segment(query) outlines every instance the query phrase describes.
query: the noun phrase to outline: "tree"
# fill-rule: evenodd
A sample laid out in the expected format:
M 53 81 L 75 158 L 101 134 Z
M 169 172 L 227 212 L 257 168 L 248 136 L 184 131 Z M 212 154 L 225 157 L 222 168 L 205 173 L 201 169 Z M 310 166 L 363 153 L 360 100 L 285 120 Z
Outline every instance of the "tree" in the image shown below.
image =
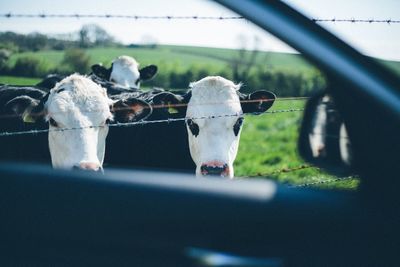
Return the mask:
M 81 29 L 79 31 L 79 39 L 80 47 L 85 48 L 95 45 L 98 46 L 106 46 L 114 43 L 115 42 L 114 37 L 109 34 L 101 27 L 95 24 L 86 24 L 88 25 L 83 25 Z
M 74 72 L 85 73 L 89 70 L 90 64 L 89 65 L 90 59 L 90 57 L 86 54 L 84 50 L 76 48 L 72 49 L 66 50 L 62 63 L 67 65 L 73 73 Z
M 231 60 L 230 65 L 232 69 L 232 77 L 234 81 L 244 81 L 248 80 L 251 71 L 253 67 L 257 65 L 257 60 L 259 53 L 259 49 L 260 39 L 256 36 L 254 36 L 253 41 L 253 48 L 249 51 L 248 44 L 248 37 L 244 35 L 238 35 L 238 41 L 240 45 L 240 49 L 239 49 L 235 58 Z

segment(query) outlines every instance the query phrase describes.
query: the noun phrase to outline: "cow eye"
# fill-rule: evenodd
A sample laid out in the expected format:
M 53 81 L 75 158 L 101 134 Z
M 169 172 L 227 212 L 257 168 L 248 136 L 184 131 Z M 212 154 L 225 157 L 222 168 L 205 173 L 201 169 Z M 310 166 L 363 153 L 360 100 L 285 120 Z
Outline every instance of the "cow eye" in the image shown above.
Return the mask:
M 242 118 L 238 118 L 233 128 L 235 136 L 237 136 L 243 123 L 244 119 L 245 118 L 240 117 Z
M 197 124 L 191 119 L 187 119 L 186 122 L 190 130 L 195 137 L 197 137 L 199 133 L 199 128 L 198 124 Z
M 54 119 L 50 118 L 49 121 L 50 125 L 54 127 L 58 127 L 58 124 Z

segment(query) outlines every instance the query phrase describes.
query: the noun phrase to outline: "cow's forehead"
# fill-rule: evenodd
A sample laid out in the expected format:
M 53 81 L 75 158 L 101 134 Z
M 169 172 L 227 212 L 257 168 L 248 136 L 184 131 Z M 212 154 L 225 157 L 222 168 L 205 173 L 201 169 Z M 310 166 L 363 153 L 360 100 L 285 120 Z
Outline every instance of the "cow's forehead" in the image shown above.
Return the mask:
M 121 56 L 117 58 L 113 61 L 113 66 L 115 65 L 128 67 L 132 66 L 134 67 L 138 67 L 139 65 L 137 61 L 133 58 L 128 56 Z
M 85 113 L 90 113 L 90 117 L 102 117 L 107 116 L 110 112 L 109 107 L 112 102 L 108 97 L 104 88 L 101 87 L 89 79 L 85 77 L 77 75 L 73 75 L 57 84 L 55 88 L 51 90 L 49 98 L 46 104 L 49 113 L 58 113 L 57 118 L 62 118 L 62 116 L 73 116 L 76 112 Z
M 237 94 L 238 86 L 232 82 L 221 77 L 208 77 L 192 84 L 192 95 L 188 104 L 187 115 L 190 116 L 204 116 L 241 114 L 242 111 L 239 98 Z

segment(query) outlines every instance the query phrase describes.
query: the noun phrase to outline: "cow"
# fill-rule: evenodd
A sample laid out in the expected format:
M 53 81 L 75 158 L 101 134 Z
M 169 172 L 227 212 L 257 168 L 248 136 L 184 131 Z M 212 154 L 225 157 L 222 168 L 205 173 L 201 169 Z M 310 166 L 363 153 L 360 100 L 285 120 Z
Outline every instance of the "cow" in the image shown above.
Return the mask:
M 158 68 L 154 65 L 150 65 L 143 68 L 139 69 L 139 64 L 134 58 L 127 56 L 120 56 L 113 60 L 110 68 L 106 68 L 100 64 L 96 64 L 91 67 L 93 74 L 102 79 L 108 81 L 115 83 L 134 90 L 138 90 L 140 87 L 140 82 L 152 79 L 156 75 Z
M 352 147 L 343 118 L 337 109 L 334 101 L 331 95 L 325 94 L 317 98 L 312 100 L 316 103 L 314 103 L 313 117 L 310 123 L 310 128 L 308 134 L 308 139 L 310 146 L 310 155 L 317 161 L 328 161 L 334 163 L 343 163 L 348 166 L 351 166 L 352 162 Z
M 134 58 L 127 56 L 119 56 L 113 60 L 110 68 L 106 68 L 100 64 L 95 64 L 91 66 L 92 73 L 88 75 L 92 80 L 104 87 L 108 87 L 107 95 L 112 95 L 132 91 L 138 91 L 140 87 L 140 82 L 152 79 L 157 73 L 158 69 L 156 65 L 150 65 L 143 68 L 139 68 L 139 63 Z M 58 82 L 65 78 L 66 76 L 59 74 L 49 74 L 40 82 L 36 86 L 48 91 L 53 88 L 56 84 Z
M 138 166 L 148 168 L 156 168 L 191 171 L 196 170 L 196 176 L 214 175 L 232 178 L 234 176 L 233 163 L 237 153 L 242 125 L 244 120 L 243 113 L 262 113 L 269 109 L 273 104 L 276 97 L 273 93 L 261 90 L 248 95 L 239 92 L 241 84 L 236 84 L 224 78 L 211 76 L 191 84 L 189 90 L 178 94 L 165 91 L 152 91 L 144 93 L 146 101 L 152 105 L 153 111 L 146 121 L 164 120 L 168 122 L 158 123 L 150 123 L 122 129 L 111 129 L 108 139 L 108 146 L 105 160 L 105 164 L 109 166 L 122 166 L 127 167 Z M 140 92 L 133 92 L 124 94 L 111 96 L 116 99 L 130 96 L 139 97 Z M 210 117 L 215 115 L 215 118 L 204 119 L 199 117 Z
M 150 105 L 143 101 L 135 98 L 127 98 L 123 100 L 114 101 L 107 96 L 106 90 L 88 78 L 77 74 L 67 77 L 57 84 L 50 92 L 46 93 L 37 88 L 18 88 L 7 86 L 0 87 L 0 102 L 2 106 L 2 116 L 5 120 L 1 125 L 1 132 L 8 131 L 21 131 L 33 129 L 48 129 L 48 135 L 22 135 L 1 137 L 1 159 L 30 161 L 34 160 L 47 161 L 49 151 L 53 168 L 67 169 L 76 168 L 88 170 L 101 170 L 104 158 L 106 137 L 108 132 L 108 123 L 114 120 L 118 122 L 131 122 L 143 119 L 150 115 L 152 110 Z M 31 158 L 30 156 L 41 156 L 38 158 Z

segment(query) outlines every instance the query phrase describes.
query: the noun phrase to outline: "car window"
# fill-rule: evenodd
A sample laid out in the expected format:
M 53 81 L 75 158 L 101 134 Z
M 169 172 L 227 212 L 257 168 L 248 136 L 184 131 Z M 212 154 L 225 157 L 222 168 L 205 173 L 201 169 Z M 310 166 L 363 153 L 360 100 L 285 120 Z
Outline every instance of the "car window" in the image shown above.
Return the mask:
M 76 137 L 65 136 L 65 143 L 48 148 L 48 127 L 54 132 L 71 132 L 111 124 L 108 133 L 99 133 L 87 140 L 101 140 L 107 144 L 94 144 L 100 151 L 105 150 L 104 160 L 95 161 L 105 169 L 114 167 L 131 168 L 143 167 L 179 170 L 200 175 L 230 176 L 243 179 L 271 179 L 291 187 L 313 187 L 350 190 L 356 189 L 359 183 L 356 175 L 332 175 L 301 158 L 297 148 L 300 128 L 306 103 L 309 98 L 329 88 L 329 81 L 325 75 L 293 49 L 240 16 L 214 3 L 198 1 L 176 1 L 167 5 L 159 1 L 148 1 L 139 5 L 130 1 L 96 2 L 96 12 L 92 7 L 93 3 L 77 4 L 60 7 L 32 4 L 27 1 L 16 1 L 3 6 L 8 13 L 2 14 L 0 30 L 1 84 L 37 86 L 48 74 L 58 74 L 64 77 L 76 72 L 82 74 L 94 73 L 98 77 L 89 81 L 107 88 L 108 97 L 97 102 L 109 101 L 111 109 L 105 109 L 103 118 L 92 118 L 83 112 L 83 117 L 74 117 L 78 124 L 69 124 L 56 115 L 43 118 L 46 123 L 32 127 L 32 117 L 26 108 L 27 100 L 39 107 L 48 90 L 38 97 L 11 99 L 2 104 L 23 117 L 24 122 L 2 129 L 0 140 L 3 144 L 2 159 L 51 163 L 48 151 L 36 150 L 39 143 L 46 149 L 52 149 L 52 161 L 63 162 L 64 158 L 55 160 L 53 155 L 81 145 L 70 141 Z M 369 56 L 373 57 L 396 71 L 400 70 L 396 48 L 398 27 L 387 22 L 358 22 L 354 19 L 383 15 L 382 19 L 394 17 L 390 11 L 367 7 L 364 14 L 354 6 L 345 10 L 337 5 L 322 12 L 319 3 L 304 4 L 299 1 L 286 1 Z M 204 87 L 214 87 L 241 89 L 231 100 L 239 99 L 242 103 L 237 108 L 225 101 L 232 96 L 206 95 Z M 57 163 L 62 167 L 94 168 L 89 159 L 82 163 Z M 49 101 L 67 93 L 64 87 L 57 84 L 57 78 L 50 88 L 57 87 Z M 317 144 L 315 152 L 319 157 L 325 153 L 323 146 Z M 240 135 L 240 143 L 235 161 L 231 167 L 237 148 L 231 145 L 239 142 Z M 67 110 L 74 112 L 76 106 L 75 101 L 72 109 L 66 107 L 51 114 Z M 331 20 L 340 16 L 351 20 L 342 22 Z M 222 160 L 215 152 L 228 151 Z M 126 58 L 117 58 L 124 55 L 135 59 L 133 63 Z M 4 111 L 3 118 L 10 120 L 9 114 Z M 328 135 L 319 131 L 317 136 Z M 205 134 L 205 141 L 199 141 Z M 134 111 L 128 113 L 119 110 Z M 151 114 L 145 113 L 150 108 Z

